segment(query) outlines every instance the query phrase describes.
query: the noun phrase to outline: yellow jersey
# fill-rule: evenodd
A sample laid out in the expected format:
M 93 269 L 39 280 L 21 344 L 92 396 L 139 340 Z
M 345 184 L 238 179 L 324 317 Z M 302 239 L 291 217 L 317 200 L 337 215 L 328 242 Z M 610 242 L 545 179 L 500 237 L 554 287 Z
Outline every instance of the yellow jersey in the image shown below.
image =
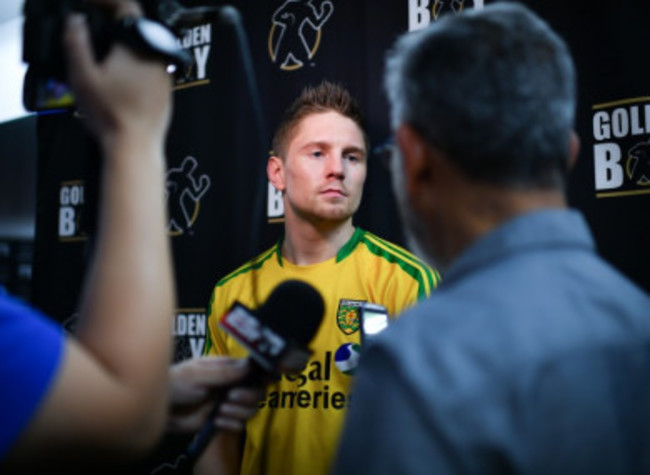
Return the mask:
M 325 303 L 324 319 L 309 347 L 313 353 L 304 371 L 300 375 L 285 376 L 267 388 L 266 398 L 261 402 L 259 412 L 247 423 L 241 474 L 327 474 L 336 450 L 350 396 L 350 384 L 359 357 L 360 339 L 359 305 L 365 301 L 385 306 L 392 318 L 419 299 L 427 297 L 440 281 L 440 275 L 406 250 L 357 227 L 353 236 L 340 250 L 335 258 L 314 265 L 298 266 L 282 258 L 280 242 L 225 277 L 216 284 L 210 304 L 205 354 L 245 357 L 247 351 L 218 326 L 220 317 L 237 301 L 252 309 L 263 303 L 274 288 L 287 279 L 297 279 L 309 283 L 321 293 Z

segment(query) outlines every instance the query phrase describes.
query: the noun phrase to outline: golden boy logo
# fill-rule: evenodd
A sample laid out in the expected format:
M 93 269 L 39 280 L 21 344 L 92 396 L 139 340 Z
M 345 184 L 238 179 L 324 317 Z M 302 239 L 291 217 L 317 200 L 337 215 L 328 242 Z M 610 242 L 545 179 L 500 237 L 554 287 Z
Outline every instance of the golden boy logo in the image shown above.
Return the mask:
M 282 70 L 289 71 L 300 69 L 314 58 L 320 45 L 323 25 L 328 21 L 334 10 L 332 2 L 328 0 L 321 1 L 313 0 L 286 0 L 273 14 L 271 19 L 272 24 L 268 39 L 268 46 L 269 54 L 273 62 L 279 65 Z
M 87 238 L 87 234 L 82 228 L 82 215 L 85 201 L 84 194 L 85 188 L 84 181 L 80 180 L 65 181 L 60 183 L 59 201 L 58 237 L 61 242 L 68 242 L 84 240 Z
M 187 29 L 184 33 L 182 37 L 177 40 L 179 46 L 188 51 L 195 60 L 183 70 L 177 73 L 175 77 L 175 84 L 176 88 L 187 87 L 206 84 L 210 81 L 207 77 L 207 66 L 210 55 L 212 35 L 211 32 L 211 24 L 204 24 Z
M 457 14 L 468 8 L 482 9 L 484 5 L 484 0 L 408 0 L 408 19 L 409 31 L 414 31 L 425 27 L 446 13 Z
M 592 127 L 594 142 L 593 150 L 594 170 L 594 181 L 597 198 L 607 198 L 645 194 L 650 194 L 650 119 L 650 97 L 641 97 L 593 105 Z
M 205 340 L 207 332 L 207 318 L 205 308 L 185 308 L 183 309 L 178 309 L 173 322 L 173 334 L 175 341 L 175 361 L 179 361 L 190 358 L 195 358 L 202 355 L 205 344 Z

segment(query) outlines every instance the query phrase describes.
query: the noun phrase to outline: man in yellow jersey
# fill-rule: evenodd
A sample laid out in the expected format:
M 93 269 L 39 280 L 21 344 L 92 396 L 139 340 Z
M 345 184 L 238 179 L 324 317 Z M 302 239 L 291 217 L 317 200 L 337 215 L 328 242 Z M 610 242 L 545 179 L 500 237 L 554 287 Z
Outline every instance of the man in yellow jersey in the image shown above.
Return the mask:
M 245 436 L 222 433 L 209 446 L 197 467 L 197 473 L 217 473 L 328 474 L 350 398 L 350 384 L 360 349 L 359 306 L 365 302 L 381 304 L 392 317 L 430 293 L 440 280 L 439 275 L 407 251 L 353 225 L 352 217 L 359 207 L 367 171 L 367 141 L 357 105 L 346 90 L 335 84 L 324 82 L 316 87 L 306 89 L 287 111 L 273 139 L 274 155 L 269 158 L 267 168 L 269 180 L 283 195 L 285 210 L 285 235 L 277 244 L 216 283 L 210 306 L 207 354 L 245 356 L 245 350 L 218 327 L 218 320 L 236 300 L 251 308 L 263 302 L 277 285 L 287 279 L 303 280 L 317 288 L 325 300 L 325 317 L 311 345 L 314 352 L 304 371 L 298 376 L 286 376 L 269 387 L 258 414 L 247 423 Z

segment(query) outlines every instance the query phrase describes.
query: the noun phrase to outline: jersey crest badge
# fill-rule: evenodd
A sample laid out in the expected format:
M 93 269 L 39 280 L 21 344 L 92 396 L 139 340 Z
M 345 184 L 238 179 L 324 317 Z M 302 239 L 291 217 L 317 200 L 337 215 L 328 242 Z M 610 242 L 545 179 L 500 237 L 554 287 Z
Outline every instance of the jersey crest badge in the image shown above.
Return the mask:
M 346 335 L 350 335 L 359 330 L 360 324 L 360 310 L 364 301 L 357 300 L 341 299 L 339 302 L 337 313 L 337 324 L 340 330 Z

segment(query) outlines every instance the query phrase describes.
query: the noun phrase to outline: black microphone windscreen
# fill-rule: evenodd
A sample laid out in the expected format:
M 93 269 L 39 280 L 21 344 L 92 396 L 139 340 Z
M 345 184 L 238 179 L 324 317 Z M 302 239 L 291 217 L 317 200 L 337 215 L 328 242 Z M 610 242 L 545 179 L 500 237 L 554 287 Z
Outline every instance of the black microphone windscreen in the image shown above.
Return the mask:
M 314 287 L 307 283 L 299 280 L 287 280 L 277 286 L 271 293 L 266 301 L 256 312 L 260 321 L 287 339 L 301 346 L 306 346 L 314 337 L 322 321 L 324 312 L 324 304 L 322 296 Z

